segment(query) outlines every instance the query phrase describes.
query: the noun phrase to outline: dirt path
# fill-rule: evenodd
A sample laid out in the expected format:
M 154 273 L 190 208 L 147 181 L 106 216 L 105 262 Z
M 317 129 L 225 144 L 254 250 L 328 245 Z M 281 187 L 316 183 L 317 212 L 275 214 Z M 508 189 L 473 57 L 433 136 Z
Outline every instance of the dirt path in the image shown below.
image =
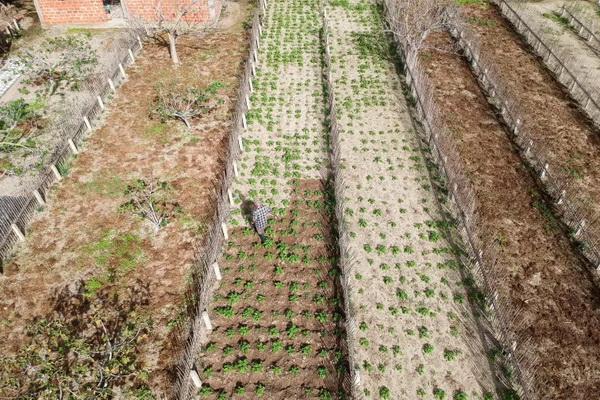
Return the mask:
M 240 177 L 233 183 L 234 206 L 230 223 L 230 238 L 219 265 L 223 266 L 223 279 L 209 310 L 215 328 L 198 358 L 203 371 L 201 378 L 205 385 L 200 392 L 209 399 L 218 398 L 318 399 L 343 398 L 339 378 L 344 370 L 345 357 L 339 344 L 345 334 L 339 327 L 341 302 L 335 286 L 337 272 L 330 199 L 327 190 L 318 180 L 327 173 L 329 154 L 322 76 L 319 0 L 270 0 L 263 29 L 257 72 L 248 120 L 249 126 L 243 134 L 244 151 L 238 166 Z M 262 246 L 242 213 L 252 201 L 270 205 L 274 214 L 267 234 L 270 239 Z
M 448 243 L 441 234 L 445 223 L 438 212 L 430 180 L 400 85 L 389 43 L 383 32 L 383 21 L 376 1 L 362 0 L 345 4 L 332 2 L 327 11 L 331 44 L 333 88 L 337 103 L 340 129 L 341 176 L 346 185 L 346 221 L 351 232 L 349 241 L 356 260 L 350 280 L 350 299 L 359 329 L 353 349 L 361 378 L 360 388 L 365 397 L 379 399 L 388 390 L 392 399 L 406 399 L 418 396 L 444 398 L 463 393 L 472 398 L 480 398 L 495 391 L 493 376 L 466 300 L 468 288 L 463 285 L 461 273 Z
M 58 398 L 60 390 L 70 390 L 85 398 L 99 398 L 98 389 L 111 396 L 142 396 L 140 390 L 148 390 L 158 398 L 170 392 L 173 357 L 177 350 L 178 338 L 173 329 L 186 316 L 183 298 L 188 270 L 194 258 L 193 245 L 203 234 L 204 220 L 212 214 L 211 196 L 213 185 L 221 167 L 238 89 L 238 79 L 247 49 L 247 36 L 240 22 L 237 29 L 224 33 L 209 34 L 201 39 L 181 41 L 180 50 L 183 64 L 174 74 L 166 49 L 147 44 L 109 110 L 106 125 L 93 135 L 72 166 L 70 175 L 50 193 L 47 210 L 36 216 L 24 245 L 6 268 L 6 274 L 0 278 L 0 318 L 1 352 L 0 373 L 0 398 L 36 393 L 47 386 L 48 398 Z M 179 121 L 161 121 L 151 114 L 157 85 L 192 85 L 202 88 L 219 81 L 224 87 L 217 94 L 222 102 L 214 111 L 194 120 L 195 129 L 187 131 Z M 128 186 L 140 179 L 150 181 L 155 178 L 167 183 L 169 215 L 166 225 L 157 233 L 141 218 L 121 207 L 129 200 Z M 117 358 L 126 370 L 121 377 L 112 379 L 105 389 L 98 385 L 96 362 L 103 366 L 106 343 L 114 335 L 126 335 L 138 331 L 138 340 L 126 359 Z M 74 349 L 69 358 L 57 355 L 66 350 L 58 338 L 62 338 Z M 45 352 L 60 366 L 46 358 L 33 362 L 26 357 Z M 43 379 L 49 367 L 57 369 L 57 380 Z M 40 320 L 63 327 L 67 332 L 50 330 L 45 323 L 39 328 Z M 73 355 L 94 353 L 94 360 Z M 118 336 L 113 343 L 132 343 Z M 101 325 L 113 329 L 120 327 L 117 332 L 102 330 Z M 36 335 L 31 333 L 33 328 L 42 330 Z M 126 302 L 134 301 L 129 312 Z M 88 369 L 72 367 L 83 364 Z
M 540 399 L 585 399 L 600 389 L 600 355 L 598 351 L 600 318 L 598 290 L 591 283 L 566 239 L 557 227 L 536 190 L 534 182 L 514 151 L 506 134 L 491 110 L 465 60 L 451 52 L 453 42 L 447 34 L 433 36 L 430 44 L 447 52 L 429 52 L 422 55 L 429 76 L 435 86 L 435 100 L 445 112 L 445 120 L 464 163 L 463 167 L 475 190 L 478 204 L 479 234 L 484 243 L 498 242 L 499 260 L 493 267 L 499 277 L 500 295 L 509 300 L 514 307 L 522 311 L 513 328 L 520 339 L 530 338 L 527 348 L 531 353 L 529 361 L 535 361 L 539 381 L 544 383 Z

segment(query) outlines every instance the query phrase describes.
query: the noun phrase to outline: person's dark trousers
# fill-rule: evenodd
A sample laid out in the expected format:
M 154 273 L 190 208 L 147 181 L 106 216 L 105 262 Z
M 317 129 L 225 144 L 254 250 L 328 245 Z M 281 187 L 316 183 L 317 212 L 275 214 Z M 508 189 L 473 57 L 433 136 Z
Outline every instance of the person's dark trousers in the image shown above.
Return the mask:
M 264 244 L 266 242 L 267 238 L 265 234 L 260 234 L 259 232 L 258 236 L 259 235 L 261 242 L 261 244 Z

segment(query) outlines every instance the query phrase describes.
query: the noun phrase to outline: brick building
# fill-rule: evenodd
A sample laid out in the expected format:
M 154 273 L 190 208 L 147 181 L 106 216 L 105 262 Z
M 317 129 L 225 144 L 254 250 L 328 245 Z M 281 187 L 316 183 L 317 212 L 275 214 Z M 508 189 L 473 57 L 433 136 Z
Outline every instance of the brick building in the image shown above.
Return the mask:
M 151 20 L 156 18 L 156 5 L 159 0 L 34 0 L 35 4 L 42 26 L 89 24 L 102 24 L 114 20 L 130 18 L 139 18 Z M 208 22 L 218 18 L 221 7 L 221 0 L 200 0 L 186 19 L 199 23 Z M 173 15 L 180 7 L 190 3 L 195 0 L 160 0 L 161 6 L 165 16 Z

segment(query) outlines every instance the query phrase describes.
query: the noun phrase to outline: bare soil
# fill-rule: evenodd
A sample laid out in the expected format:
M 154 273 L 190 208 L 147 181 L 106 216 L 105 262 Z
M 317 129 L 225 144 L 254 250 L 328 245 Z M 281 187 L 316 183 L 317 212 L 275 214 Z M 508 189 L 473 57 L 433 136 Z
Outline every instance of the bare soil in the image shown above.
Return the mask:
M 51 192 L 47 210 L 36 217 L 24 245 L 6 268 L 6 274 L 0 278 L 0 335 L 4 338 L 0 345 L 0 353 L 9 357 L 25 350 L 33 338 L 26 332 L 34 321 L 63 317 L 77 320 L 77 315 L 56 308 L 65 298 L 58 296 L 66 291 L 71 297 L 91 302 L 96 309 L 105 296 L 125 299 L 132 290 L 143 299 L 135 308 L 136 314 L 152 318 L 152 328 L 139 337 L 134 356 L 138 359 L 139 369 L 148 371 L 148 385 L 156 396 L 164 396 L 171 387 L 171 375 L 179 337 L 172 328 L 185 318 L 184 295 L 188 270 L 194 258 L 194 245 L 202 235 L 205 219 L 212 214 L 212 194 L 214 182 L 221 169 L 238 90 L 238 79 L 247 50 L 247 35 L 241 22 L 226 32 L 214 32 L 200 38 L 181 39 L 179 50 L 183 65 L 177 69 L 172 68 L 167 49 L 148 43 L 136 64 L 128 72 L 129 78 L 111 105 L 105 126 L 93 135 L 72 168 L 71 175 Z M 216 110 L 193 121 L 194 129 L 187 132 L 180 121 L 158 121 L 150 115 L 156 86 L 160 84 L 192 86 L 202 88 L 217 80 L 225 85 L 217 94 L 223 102 Z M 150 179 L 154 177 L 170 183 L 172 199 L 181 209 L 157 235 L 139 216 L 118 211 L 119 206 L 128 200 L 124 192 L 128 184 L 135 179 Z M 17 397 L 25 393 L 5 387 L 0 390 L 0 397 Z M 90 282 L 101 282 L 103 286 L 90 294 Z M 26 382 L 27 378 L 20 371 L 10 378 Z M 79 328 L 85 331 L 88 320 L 82 315 Z M 106 281 L 105 276 L 110 272 L 114 279 Z M 116 381 L 114 395 L 119 393 Z
M 338 367 L 344 369 L 344 359 L 340 344 L 343 337 L 341 301 L 336 284 L 337 268 L 331 211 L 325 188 L 319 180 L 297 180 L 291 193 L 290 204 L 284 216 L 271 221 L 268 235 L 270 242 L 261 246 L 256 234 L 249 228 L 237 228 L 232 232 L 222 265 L 223 279 L 211 307 L 215 328 L 210 336 L 211 340 L 202 355 L 203 380 L 211 389 L 203 389 L 210 399 L 222 394 L 236 398 L 257 398 L 257 388 L 262 384 L 265 388 L 265 399 L 319 399 L 326 391 L 336 399 L 341 392 Z M 240 360 L 246 360 L 254 366 L 251 372 L 238 369 L 227 373 L 227 366 L 238 365 Z M 220 311 L 231 305 L 235 314 L 226 318 Z M 244 309 L 260 313 L 260 317 L 244 316 Z M 299 327 L 299 333 L 293 334 L 290 327 Z M 291 259 L 290 255 L 298 255 L 297 259 Z M 239 388 L 245 388 L 244 396 Z
M 501 84 L 507 87 L 511 96 L 519 102 L 525 123 L 523 129 L 537 142 L 544 146 L 551 167 L 560 169 L 571 177 L 572 194 L 577 193 L 593 212 L 600 210 L 600 132 L 575 104 L 563 87 L 544 66 L 531 50 L 514 31 L 495 6 L 483 7 L 470 6 L 464 8 L 471 21 L 488 21 L 488 23 L 472 23 L 472 28 L 477 34 L 482 44 L 482 52 L 493 61 L 498 71 Z
M 454 42 L 446 33 L 432 36 L 430 44 L 446 52 L 431 51 L 423 55 L 428 74 L 435 87 L 435 100 L 445 112 L 445 120 L 464 163 L 463 167 L 475 190 L 479 217 L 479 236 L 486 242 L 496 241 L 498 245 L 499 259 L 492 267 L 501 279 L 497 283 L 501 295 L 522 313 L 513 327 L 519 337 L 530 337 L 531 360 L 536 360 L 537 373 L 546 390 L 540 394 L 543 399 L 583 399 L 600 390 L 600 354 L 597 350 L 600 343 L 600 323 L 599 294 L 568 242 L 555 225 L 547 210 L 532 178 L 522 164 L 507 135 L 490 108 L 465 59 L 453 52 Z

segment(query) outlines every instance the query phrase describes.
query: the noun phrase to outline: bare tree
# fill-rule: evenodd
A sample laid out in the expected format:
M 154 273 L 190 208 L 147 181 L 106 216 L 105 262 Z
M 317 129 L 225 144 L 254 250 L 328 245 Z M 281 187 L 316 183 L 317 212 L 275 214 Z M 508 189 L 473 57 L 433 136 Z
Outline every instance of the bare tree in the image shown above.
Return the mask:
M 203 89 L 193 88 L 181 89 L 173 85 L 166 86 L 162 85 L 157 88 L 156 108 L 155 112 L 162 120 L 171 119 L 179 119 L 190 129 L 192 128 L 191 121 L 192 119 L 215 109 L 220 105 L 224 103 L 224 98 L 217 93 L 223 87 L 222 83 L 217 81 L 212 83 Z
M 18 31 L 20 29 L 18 24 L 16 18 L 18 14 L 18 9 L 12 4 L 8 4 L 0 1 L 0 28 L 4 30 L 8 28 L 11 32 L 13 29 Z
M 125 194 L 131 199 L 119 207 L 122 212 L 131 212 L 150 222 L 156 233 L 168 223 L 170 218 L 174 217 L 179 212 L 180 207 L 176 202 L 170 201 L 172 190 L 170 184 L 164 181 L 159 181 L 154 179 L 147 181 L 143 179 L 137 179 L 127 187 Z
M 389 23 L 393 33 L 401 42 L 405 48 L 416 54 L 425 47 L 425 43 L 428 36 L 433 32 L 445 29 L 448 25 L 455 10 L 452 1 L 446 0 L 385 0 L 388 11 Z
M 166 36 L 169 50 L 172 62 L 176 66 L 180 65 L 180 61 L 177 50 L 177 42 L 180 37 L 187 35 L 201 33 L 211 28 L 215 22 L 202 24 L 195 21 L 194 15 L 201 10 L 202 0 L 177 0 L 174 6 L 164 7 L 162 0 L 156 0 L 154 7 L 155 17 L 153 20 L 144 20 L 140 18 L 136 18 L 130 19 L 129 24 L 137 28 L 142 28 L 146 33 L 146 35 L 160 42 L 164 42 L 164 37 Z

